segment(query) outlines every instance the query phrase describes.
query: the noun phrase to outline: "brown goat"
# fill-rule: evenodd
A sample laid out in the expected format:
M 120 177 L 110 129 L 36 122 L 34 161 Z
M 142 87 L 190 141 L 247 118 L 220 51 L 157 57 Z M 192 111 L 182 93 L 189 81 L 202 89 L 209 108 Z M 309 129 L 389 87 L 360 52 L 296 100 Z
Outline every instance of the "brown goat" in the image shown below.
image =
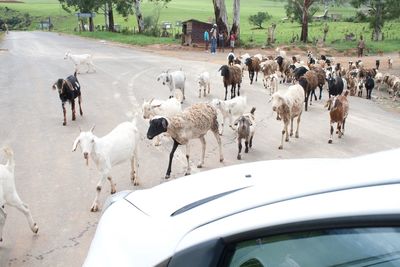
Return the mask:
M 251 85 L 253 82 L 254 74 L 256 74 L 255 82 L 256 81 L 257 83 L 258 73 L 260 70 L 260 59 L 256 57 L 250 57 L 252 58 L 248 58 L 245 60 L 245 64 L 248 68 L 250 83 Z
M 329 99 L 324 107 L 328 107 L 328 110 L 330 110 L 330 138 L 328 142 L 330 145 L 332 142 L 334 128 L 332 124 L 337 123 L 337 127 L 336 134 L 337 132 L 339 138 L 341 138 L 343 134 L 344 136 L 345 126 L 345 122 L 348 114 L 349 108 L 349 104 L 347 98 L 348 93 L 347 89 L 344 95 L 335 96 Z
M 310 97 L 311 93 L 315 90 L 318 85 L 318 76 L 316 72 L 312 70 L 308 71 L 303 75 L 303 76 L 299 78 L 299 84 L 303 87 L 305 94 L 305 111 L 309 110 L 308 109 L 308 99 L 310 98 L 310 105 L 312 105 L 312 97 L 311 99 Z
M 236 84 L 238 87 L 237 95 L 240 96 L 240 85 L 242 82 L 242 71 L 240 67 L 240 66 L 236 64 L 232 66 L 224 65 L 218 70 L 221 71 L 221 76 L 223 76 L 223 81 L 225 89 L 225 100 L 227 100 L 227 89 L 228 85 L 231 85 L 231 99 L 235 97 L 236 95 Z

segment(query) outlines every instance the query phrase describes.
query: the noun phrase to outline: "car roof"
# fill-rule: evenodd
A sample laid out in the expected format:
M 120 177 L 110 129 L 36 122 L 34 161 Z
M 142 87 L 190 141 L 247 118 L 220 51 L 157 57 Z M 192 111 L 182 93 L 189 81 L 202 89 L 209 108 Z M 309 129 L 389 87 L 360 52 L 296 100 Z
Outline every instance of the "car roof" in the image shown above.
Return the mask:
M 198 221 L 205 221 L 217 219 L 213 216 L 224 216 L 270 203 L 311 195 L 338 190 L 342 190 L 359 187 L 395 183 L 400 183 L 400 176 L 394 167 L 400 157 L 400 149 L 391 150 L 349 159 L 304 159 L 284 160 L 262 161 L 231 166 L 207 171 L 161 184 L 149 189 L 135 191 L 127 196 L 126 200 L 146 214 L 152 217 L 177 217 L 206 204 L 224 202 L 214 200 L 226 198 L 231 200 L 233 205 L 210 205 L 210 212 L 203 212 L 200 219 L 196 213 Z

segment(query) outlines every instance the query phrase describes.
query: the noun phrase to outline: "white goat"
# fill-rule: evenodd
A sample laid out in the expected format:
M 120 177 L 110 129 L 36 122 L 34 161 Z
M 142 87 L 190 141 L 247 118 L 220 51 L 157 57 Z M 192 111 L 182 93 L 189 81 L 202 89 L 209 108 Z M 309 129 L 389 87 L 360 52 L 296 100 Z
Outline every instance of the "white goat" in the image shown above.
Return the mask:
M 199 90 L 199 98 L 201 98 L 201 91 L 203 88 L 203 96 L 206 97 L 206 91 L 208 88 L 208 94 L 210 94 L 210 76 L 209 72 L 204 72 L 200 74 L 198 78 Z
M 137 150 L 139 138 L 139 134 L 136 125 L 136 118 L 131 122 L 123 122 L 116 127 L 109 133 L 103 137 L 99 138 L 93 134 L 94 125 L 88 132 L 81 132 L 74 142 L 72 151 L 75 151 L 79 143 L 86 163 L 88 166 L 89 154 L 95 164 L 101 176 L 96 188 L 96 195 L 90 211 L 94 212 L 98 211 L 99 206 L 98 199 L 102 186 L 106 179 L 109 180 L 111 187 L 111 194 L 116 193 L 116 188 L 111 176 L 110 173 L 112 167 L 128 160 L 131 160 L 131 179 L 134 185 L 139 185 L 138 168 Z
M 183 97 L 183 101 L 185 98 L 185 84 L 186 78 L 185 74 L 182 70 L 170 72 L 169 73 L 169 70 L 163 72 L 157 77 L 157 81 L 161 80 L 163 85 L 168 85 L 168 86 L 170 90 L 170 97 L 174 97 L 173 96 L 174 89 L 179 89 L 182 91 Z
M 15 164 L 12 148 L 3 148 L 8 162 L 4 165 L 0 165 L 0 243 L 2 240 L 2 233 L 6 218 L 6 213 L 4 209 L 4 205 L 8 205 L 14 207 L 23 213 L 26 217 L 30 227 L 33 233 L 37 233 L 39 229 L 37 224 L 34 221 L 27 205 L 22 202 L 16 190 L 14 174 Z
M 285 94 L 284 94 L 279 91 L 273 94 L 271 98 L 273 111 L 277 112 L 279 118 L 283 120 L 284 124 L 284 127 L 282 131 L 281 146 L 280 144 L 279 149 L 283 149 L 283 139 L 286 132 L 286 137 L 285 141 L 288 142 L 289 140 L 288 124 L 291 123 L 290 136 L 294 135 L 293 134 L 293 121 L 296 116 L 297 118 L 297 127 L 295 135 L 297 139 L 299 136 L 299 125 L 301 116 L 303 109 L 303 104 L 305 97 L 303 86 L 296 84 L 289 87 Z
M 146 119 L 151 119 L 156 116 L 165 116 L 167 117 L 174 116 L 182 112 L 182 109 L 180 101 L 179 101 L 175 98 L 171 98 L 167 100 L 160 100 L 152 98 L 150 101 L 144 101 L 142 105 L 143 118 Z M 156 136 L 154 145 L 158 146 L 159 145 L 161 144 L 160 139 L 161 139 L 160 135 Z
M 279 78 L 278 74 L 274 73 L 274 74 L 269 75 L 264 78 L 263 81 L 265 89 L 269 90 L 271 95 L 276 92 L 278 91 Z
M 250 147 L 251 149 L 252 145 L 253 139 L 255 133 L 255 129 L 256 125 L 254 111 L 255 113 L 255 108 L 254 106 L 250 112 L 251 113 L 248 113 L 244 114 L 237 119 L 235 120 L 234 124 L 236 127 L 238 146 L 238 152 L 237 159 L 241 161 L 241 155 L 242 145 L 241 140 L 244 139 L 245 141 L 245 153 L 248 153 Z
M 78 68 L 80 64 L 81 65 L 87 65 L 88 68 L 87 73 L 89 72 L 92 67 L 93 72 L 96 72 L 95 67 L 92 60 L 92 55 L 88 54 L 79 54 L 81 55 L 75 54 L 71 54 L 71 52 L 69 51 L 65 54 L 64 58 L 65 60 L 69 58 L 73 62 L 75 67 L 75 71 L 78 73 L 80 73 Z
M 212 105 L 220 111 L 223 117 L 223 122 L 222 122 L 220 135 L 222 135 L 223 134 L 225 122 L 228 117 L 229 119 L 229 126 L 232 128 L 233 117 L 238 117 L 242 115 L 245 111 L 247 107 L 247 101 L 246 97 L 242 96 L 239 96 L 232 99 L 226 100 L 225 101 L 217 99 L 213 99 L 211 102 Z

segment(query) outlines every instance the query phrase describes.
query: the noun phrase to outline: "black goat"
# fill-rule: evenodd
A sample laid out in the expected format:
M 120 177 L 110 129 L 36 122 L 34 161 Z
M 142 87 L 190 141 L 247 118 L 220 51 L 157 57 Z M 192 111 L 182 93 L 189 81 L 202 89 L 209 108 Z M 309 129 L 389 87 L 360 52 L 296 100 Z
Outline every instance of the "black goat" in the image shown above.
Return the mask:
M 375 85 L 374 79 L 370 76 L 367 76 L 366 80 L 365 81 L 365 85 L 364 85 L 366 89 L 367 94 L 366 98 L 369 99 L 371 99 L 371 94 L 373 89 Z
M 63 114 L 64 118 L 63 123 L 64 127 L 67 123 L 66 122 L 66 113 L 65 104 L 67 101 L 70 102 L 71 106 L 72 114 L 72 120 L 76 120 L 75 111 L 75 98 L 79 97 L 78 98 L 80 113 L 81 117 L 83 114 L 81 106 L 81 96 L 80 85 L 76 76 L 77 73 L 75 71 L 74 75 L 70 75 L 65 79 L 58 79 L 53 85 L 52 87 L 55 91 L 57 88 L 59 95 L 60 99 L 62 103 Z
M 331 73 L 327 79 L 328 85 L 329 98 L 331 98 L 331 96 L 334 96 L 341 95 L 344 89 L 344 85 L 343 80 L 342 78 L 338 76 L 335 78 L 333 78 Z

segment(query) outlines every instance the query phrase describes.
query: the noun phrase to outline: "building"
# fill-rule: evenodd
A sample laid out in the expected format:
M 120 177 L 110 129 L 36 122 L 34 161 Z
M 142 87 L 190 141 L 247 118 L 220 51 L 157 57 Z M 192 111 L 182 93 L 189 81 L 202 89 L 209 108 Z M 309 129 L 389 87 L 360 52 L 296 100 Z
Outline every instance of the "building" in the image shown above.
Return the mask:
M 200 45 L 204 45 L 204 38 L 203 40 L 204 31 L 208 31 L 212 28 L 212 24 L 210 23 L 203 22 L 196 20 L 193 19 L 182 22 L 182 45 L 194 45 L 192 44 Z

